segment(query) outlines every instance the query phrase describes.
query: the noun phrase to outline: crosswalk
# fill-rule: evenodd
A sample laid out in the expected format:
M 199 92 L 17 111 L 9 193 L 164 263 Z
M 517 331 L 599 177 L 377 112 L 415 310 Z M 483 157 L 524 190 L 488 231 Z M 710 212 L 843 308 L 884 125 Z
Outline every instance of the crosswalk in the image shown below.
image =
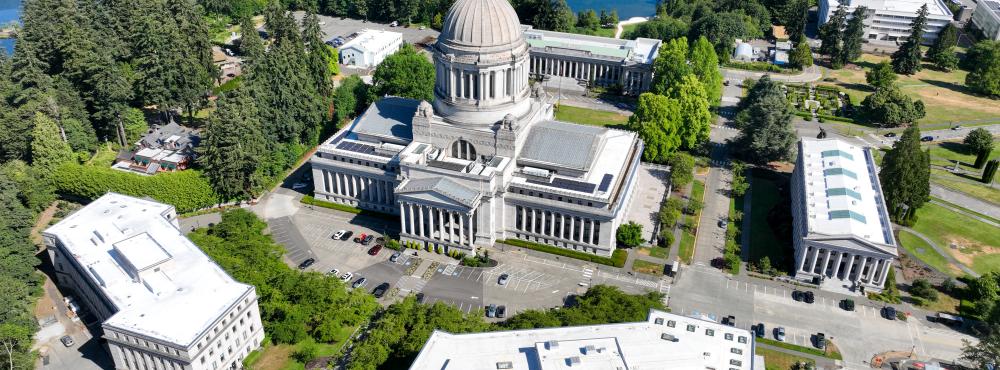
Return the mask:
M 447 265 L 446 265 L 441 273 L 446 276 L 450 276 L 455 274 L 456 266 L 458 265 L 454 264 L 449 264 Z
M 579 285 L 585 287 L 589 286 L 593 276 L 594 271 L 592 269 L 588 268 L 584 268 L 582 271 L 582 277 L 580 282 Z

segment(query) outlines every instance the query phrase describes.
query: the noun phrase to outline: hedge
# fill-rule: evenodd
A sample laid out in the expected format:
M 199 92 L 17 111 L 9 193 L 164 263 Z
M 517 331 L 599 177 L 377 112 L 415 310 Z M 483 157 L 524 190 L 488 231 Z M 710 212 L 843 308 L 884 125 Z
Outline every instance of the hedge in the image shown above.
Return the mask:
M 305 195 L 300 200 L 301 203 L 312 205 L 325 208 L 337 210 L 350 213 L 398 221 L 398 217 L 390 214 L 369 210 L 359 208 L 347 205 L 321 200 L 309 195 Z
M 94 200 L 108 192 L 114 192 L 137 197 L 149 197 L 161 202 L 173 205 L 180 214 L 217 205 L 220 201 L 219 197 L 214 191 L 206 178 L 197 170 L 188 170 L 161 173 L 151 176 L 144 176 L 113 169 L 108 167 L 69 163 L 59 167 L 53 177 L 56 190 L 60 195 L 87 200 Z
M 624 267 L 627 257 L 627 251 L 620 249 L 616 249 L 613 253 L 612 257 L 605 257 L 568 249 L 542 244 L 516 239 L 507 239 L 500 242 L 513 246 L 526 248 L 538 251 L 572 258 L 601 264 L 620 268 Z

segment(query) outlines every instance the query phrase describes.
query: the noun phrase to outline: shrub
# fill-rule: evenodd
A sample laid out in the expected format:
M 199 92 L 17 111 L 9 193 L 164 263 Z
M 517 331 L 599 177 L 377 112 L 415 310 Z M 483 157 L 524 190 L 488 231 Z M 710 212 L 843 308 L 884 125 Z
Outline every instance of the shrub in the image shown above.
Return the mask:
M 298 349 L 294 352 L 292 357 L 297 361 L 303 363 L 307 363 L 317 357 L 319 351 L 318 347 L 315 342 L 311 340 L 308 340 L 301 343 Z
M 638 246 L 644 241 L 642 237 L 642 225 L 641 225 L 631 221 L 630 222 L 620 225 L 616 233 L 616 238 L 619 243 L 629 248 Z
M 672 229 L 662 228 L 659 233 L 658 244 L 659 246 L 668 248 L 673 245 L 675 238 Z
M 522 240 L 516 239 L 507 239 L 501 242 L 513 246 L 526 248 L 538 251 L 557 255 L 611 266 L 618 267 L 623 267 L 627 258 L 627 251 L 619 249 L 614 251 L 611 258 L 596 255 L 578 251 L 561 248 Z
M 204 176 L 198 170 L 188 170 L 159 174 L 152 176 L 143 176 L 104 167 L 68 163 L 59 167 L 52 177 L 57 193 L 68 197 L 92 201 L 108 192 L 114 192 L 137 197 L 150 197 L 160 202 L 173 205 L 180 214 L 214 206 L 220 203 L 220 199 Z
M 387 248 L 399 251 L 403 249 L 402 245 L 396 240 L 392 239 L 387 239 L 384 245 Z
M 910 289 L 910 293 L 914 296 L 932 302 L 936 301 L 938 297 L 938 293 L 933 287 L 927 280 L 922 278 L 918 278 L 913 281 Z

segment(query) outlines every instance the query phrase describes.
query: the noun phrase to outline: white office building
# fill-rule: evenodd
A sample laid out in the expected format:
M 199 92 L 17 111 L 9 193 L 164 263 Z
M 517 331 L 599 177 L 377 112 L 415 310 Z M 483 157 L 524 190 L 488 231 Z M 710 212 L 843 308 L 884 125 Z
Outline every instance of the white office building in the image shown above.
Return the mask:
M 54 269 L 57 284 L 73 291 L 88 313 L 102 322 L 103 336 L 117 369 L 144 370 L 149 369 L 184 370 L 241 369 L 243 359 L 261 344 L 264 334 L 254 287 L 235 281 L 180 232 L 173 206 L 113 193 L 108 193 L 49 228 L 43 234 Z
M 974 11 L 971 19 L 977 29 L 981 30 L 987 39 L 1000 41 L 1000 1 L 994 0 L 981 0 Z
M 928 44 L 933 42 L 942 28 L 952 21 L 953 15 L 946 5 L 940 0 L 819 0 L 819 25 L 826 23 L 842 2 L 846 6 L 849 19 L 854 9 L 861 6 L 868 7 L 868 15 L 865 21 L 865 38 L 871 42 L 901 42 L 909 36 L 911 23 L 916 17 L 921 6 L 925 4 L 928 6 L 927 24 L 924 29 L 923 43 Z
M 793 225 L 793 240 L 795 252 L 795 278 L 803 280 L 822 280 L 821 286 L 830 290 L 843 291 L 857 291 L 862 287 L 868 291 L 881 291 L 889 269 L 898 254 L 882 190 L 878 178 L 878 171 L 871 153 L 868 149 L 837 139 L 818 139 L 804 138 L 799 143 L 799 153 L 791 184 Z
M 402 33 L 379 30 L 363 30 L 354 38 L 347 42 L 339 48 L 339 56 L 341 64 L 363 68 L 374 68 L 382 62 L 385 58 L 399 50 L 402 44 Z
M 636 187 L 643 143 L 634 132 L 554 121 L 553 99 L 539 84 L 529 85 L 530 54 L 518 17 L 507 0 L 457 0 L 448 13 L 434 51 L 436 78 L 434 103 L 388 96 L 372 104 L 365 113 L 319 146 L 311 161 L 316 198 L 400 216 L 401 240 L 469 253 L 500 240 L 514 238 L 610 257 L 615 247 L 615 231 L 624 219 Z
M 491 332 L 468 334 L 453 334 L 436 330 L 428 340 L 411 366 L 409 370 L 545 370 L 568 369 L 599 370 L 630 369 L 712 369 L 747 370 L 764 368 L 764 359 L 754 353 L 754 338 L 751 332 L 709 321 L 659 311 L 651 309 L 647 321 L 628 323 Z

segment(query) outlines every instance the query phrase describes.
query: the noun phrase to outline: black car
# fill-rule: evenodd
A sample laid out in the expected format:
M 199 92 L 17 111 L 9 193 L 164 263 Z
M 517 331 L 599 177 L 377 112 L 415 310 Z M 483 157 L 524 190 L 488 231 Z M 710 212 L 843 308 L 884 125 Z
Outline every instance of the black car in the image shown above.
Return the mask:
M 377 298 L 382 298 L 389 289 L 390 285 L 388 282 L 384 282 L 376 287 L 373 291 L 373 295 Z
M 925 136 L 921 138 L 920 141 L 925 142 L 929 142 L 934 140 L 933 136 Z
M 363 277 L 354 282 L 352 285 L 353 288 L 359 288 L 365 286 L 367 282 L 367 279 Z
M 344 241 L 348 240 L 353 236 L 353 232 L 351 231 L 346 231 L 346 233 L 343 233 L 345 234 L 341 236 L 340 240 Z
M 889 138 L 896 137 L 896 133 L 892 132 L 889 132 L 884 135 L 884 136 Z
M 495 317 L 500 318 L 505 318 L 506 313 L 506 309 L 504 305 L 500 305 L 496 307 Z
M 825 349 L 826 345 L 825 334 L 821 332 L 816 334 L 815 339 L 815 344 L 816 348 L 821 349 Z
M 761 323 L 758 323 L 758 324 L 754 326 L 756 336 L 762 338 L 765 336 L 766 330 L 765 324 Z
M 793 290 L 792 294 L 792 299 L 796 301 L 802 301 L 803 299 L 803 292 L 797 290 Z
M 725 267 L 725 262 L 723 258 L 721 257 L 716 257 L 711 260 L 711 266 L 715 268 L 722 269 Z
M 897 314 L 897 312 L 895 308 L 891 306 L 885 306 L 882 311 L 883 317 L 889 320 L 896 320 Z
M 810 304 L 814 303 L 815 299 L 814 294 L 812 291 L 807 291 L 805 292 L 804 293 L 804 300 L 805 302 Z
M 847 311 L 854 311 L 855 309 L 855 302 L 851 299 L 845 299 L 841 301 L 841 308 Z
M 722 324 L 734 327 L 736 318 L 732 314 L 728 316 L 723 318 L 722 323 Z
M 376 239 L 375 238 L 373 235 L 367 235 L 362 241 L 361 239 L 361 244 L 366 246 Z
M 303 270 L 314 264 L 316 262 L 315 258 L 308 258 L 298 265 L 298 269 Z

